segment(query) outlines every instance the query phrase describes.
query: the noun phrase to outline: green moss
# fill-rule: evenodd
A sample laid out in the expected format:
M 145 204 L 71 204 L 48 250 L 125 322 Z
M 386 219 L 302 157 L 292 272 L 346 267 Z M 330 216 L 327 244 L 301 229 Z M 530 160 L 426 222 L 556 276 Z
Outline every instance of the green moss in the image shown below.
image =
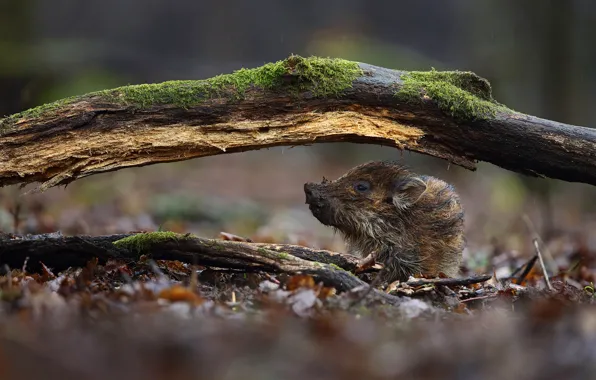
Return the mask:
M 486 79 L 482 78 L 471 72 L 451 71 L 438 71 L 434 70 L 425 72 L 417 71 L 408 72 L 401 77 L 403 84 L 395 94 L 398 99 L 404 102 L 415 103 L 421 103 L 425 95 L 434 100 L 442 111 L 450 115 L 459 121 L 486 120 L 494 117 L 499 110 L 508 110 L 505 106 L 501 105 L 492 98 L 492 90 L 490 84 Z
M 221 240 L 215 239 L 208 239 L 205 245 L 217 251 L 222 251 L 226 249 L 226 248 L 222 243 L 221 245 Z
M 291 256 L 287 253 L 285 252 L 281 252 L 277 255 L 282 259 L 289 259 L 290 257 Z
M 268 63 L 260 67 L 252 69 L 241 69 L 229 74 L 220 75 L 206 80 L 186 81 L 173 81 L 156 84 L 147 84 L 121 87 L 102 93 L 124 103 L 135 105 L 143 108 L 158 104 L 170 104 L 182 107 L 189 107 L 211 98 L 227 98 L 231 100 L 243 99 L 247 90 L 252 87 L 268 90 L 282 89 L 300 91 L 311 91 L 314 96 L 336 96 L 349 87 L 352 83 L 362 72 L 357 63 L 338 59 L 311 57 L 291 56 L 284 60 L 273 63 Z
M 329 265 L 336 270 L 346 271 L 344 269 L 335 264 L 331 263 Z
M 0 135 L 4 132 L 9 130 L 17 122 L 22 119 L 29 119 L 38 117 L 44 114 L 48 114 L 54 112 L 63 107 L 78 100 L 81 97 L 70 97 L 68 98 L 62 99 L 54 102 L 41 105 L 37 107 L 32 108 L 19 113 L 8 116 L 4 118 L 0 118 Z
M 172 240 L 186 239 L 192 236 L 186 234 L 182 234 L 166 231 L 159 231 L 161 232 L 142 233 L 131 236 L 115 241 L 113 244 L 119 247 L 128 249 L 129 250 L 140 254 L 146 252 L 150 247 L 154 243 Z
M 98 97 L 110 102 L 114 102 L 139 108 L 144 108 L 164 104 L 187 108 L 213 98 L 223 98 L 233 101 L 244 98 L 248 90 L 252 87 L 270 91 L 283 90 L 289 93 L 296 93 L 310 91 L 315 97 L 337 96 L 347 89 L 358 76 L 363 75 L 358 63 L 339 59 L 312 57 L 305 58 L 293 55 L 288 58 L 274 63 L 268 63 L 258 68 L 248 69 L 242 68 L 230 74 L 225 74 L 204 80 L 171 81 L 155 84 L 132 85 L 90 93 L 86 95 L 61 100 L 25 111 L 0 120 L 0 132 L 7 130 L 19 120 L 37 117 L 50 112 L 55 112 L 67 104 L 88 98 Z

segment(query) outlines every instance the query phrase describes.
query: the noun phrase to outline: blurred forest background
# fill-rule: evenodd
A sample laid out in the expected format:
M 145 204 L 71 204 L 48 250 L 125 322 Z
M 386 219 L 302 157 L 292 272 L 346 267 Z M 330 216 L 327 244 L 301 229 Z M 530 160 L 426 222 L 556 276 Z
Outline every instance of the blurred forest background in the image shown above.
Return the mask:
M 387 1 L 353 0 L 317 1 L 231 0 L 209 1 L 175 0 L 0 0 L 0 117 L 64 97 L 117 86 L 180 79 L 200 79 L 285 58 L 291 53 L 345 58 L 391 68 L 408 70 L 447 69 L 471 70 L 491 81 L 495 99 L 518 111 L 570 124 L 596 126 L 596 114 L 592 108 L 596 100 L 596 3 L 589 0 L 484 0 Z M 384 147 L 349 144 L 319 144 L 311 147 L 279 148 L 131 169 L 95 176 L 41 194 L 25 195 L 16 187 L 0 189 L 0 232 L 38 233 L 59 230 L 66 234 L 98 234 L 163 229 L 216 237 L 220 230 L 263 240 L 285 241 L 342 250 L 341 239 L 315 221 L 304 204 L 303 183 L 337 177 L 353 166 L 369 160 L 397 159 L 417 170 L 449 181 L 459 190 L 467 213 L 469 252 L 477 261 L 503 252 L 513 255 L 530 255 L 532 232 L 523 218 L 526 214 L 554 252 L 596 251 L 596 237 L 588 234 L 596 225 L 595 189 L 591 186 L 524 177 L 483 162 L 474 173 L 437 159 Z

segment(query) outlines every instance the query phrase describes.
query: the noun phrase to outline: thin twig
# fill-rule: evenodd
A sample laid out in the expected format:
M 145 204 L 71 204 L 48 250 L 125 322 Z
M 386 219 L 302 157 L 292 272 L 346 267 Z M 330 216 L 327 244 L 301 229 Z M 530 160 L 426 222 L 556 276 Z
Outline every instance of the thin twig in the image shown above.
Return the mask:
M 11 206 L 8 210 L 10 214 L 12 217 L 13 228 L 13 232 L 14 234 L 18 234 L 21 220 L 21 213 L 23 209 L 23 207 L 22 200 L 17 196 L 19 195 L 15 195 L 15 197 Z
M 28 256 L 27 256 L 24 261 L 23 263 L 22 270 L 23 273 L 26 273 L 26 269 L 29 258 Z
M 533 243 L 541 266 L 543 271 L 545 281 L 547 288 L 551 291 L 553 290 L 552 286 L 550 282 L 548 274 L 544 264 L 543 258 L 538 244 L 538 239 L 534 238 L 536 239 L 533 239 Z
M 406 282 L 407 285 L 412 287 L 425 285 L 432 284 L 436 285 L 453 286 L 464 286 L 487 281 L 491 279 L 494 275 L 483 275 L 479 276 L 473 276 L 465 278 L 449 278 L 427 279 L 418 279 L 411 281 Z
M 551 253 L 543 239 L 542 239 L 535 226 L 527 214 L 523 214 L 523 219 L 532 235 L 533 235 L 533 239 L 537 239 L 539 243 L 543 246 L 544 255 L 546 258 L 552 273 L 557 273 L 557 267 L 554 259 Z
M 197 254 L 193 255 L 193 262 L 191 266 L 191 274 L 189 284 L 190 290 L 191 288 L 193 292 L 196 292 L 198 288 L 198 271 Z
M 460 303 L 464 303 L 473 301 L 486 299 L 499 297 L 496 295 L 492 295 L 493 294 L 489 295 L 483 296 L 468 298 L 469 299 L 460 300 Z

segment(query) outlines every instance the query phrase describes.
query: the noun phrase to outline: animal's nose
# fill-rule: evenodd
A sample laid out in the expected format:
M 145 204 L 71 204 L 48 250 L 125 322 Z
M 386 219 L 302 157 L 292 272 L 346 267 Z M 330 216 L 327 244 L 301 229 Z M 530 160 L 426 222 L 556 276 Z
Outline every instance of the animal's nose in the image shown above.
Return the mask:
M 317 191 L 313 188 L 313 184 L 311 183 L 306 183 L 304 186 L 304 190 L 306 197 L 306 201 L 305 203 L 309 204 L 317 198 Z
M 311 196 L 312 195 L 312 191 L 311 187 L 309 183 L 305 183 L 304 186 L 304 191 L 307 196 Z

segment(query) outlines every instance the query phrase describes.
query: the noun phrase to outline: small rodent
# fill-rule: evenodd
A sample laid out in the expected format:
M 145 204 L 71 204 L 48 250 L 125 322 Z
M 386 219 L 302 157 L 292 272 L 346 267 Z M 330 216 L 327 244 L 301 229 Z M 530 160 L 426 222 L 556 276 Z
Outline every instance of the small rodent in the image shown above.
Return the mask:
M 442 180 L 429 176 L 415 174 L 395 162 L 385 161 L 362 164 L 352 169 L 335 181 L 324 180 L 321 184 L 309 183 L 304 184 L 306 200 L 312 213 L 320 222 L 342 232 L 350 253 L 364 258 L 371 254 L 372 260 L 382 263 L 385 267 L 383 281 L 405 281 L 412 275 L 437 276 L 440 272 L 452 278 L 457 275 L 465 242 L 464 235 L 464 214 L 459 197 L 452 186 Z

